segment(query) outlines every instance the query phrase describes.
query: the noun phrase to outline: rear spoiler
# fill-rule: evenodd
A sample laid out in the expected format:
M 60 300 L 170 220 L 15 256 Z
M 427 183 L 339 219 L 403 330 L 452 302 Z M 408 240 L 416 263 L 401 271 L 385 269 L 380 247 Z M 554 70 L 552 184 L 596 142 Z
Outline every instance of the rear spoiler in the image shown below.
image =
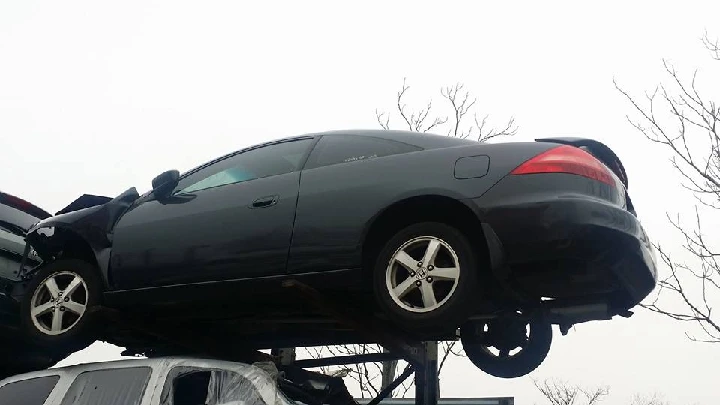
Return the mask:
M 548 138 L 534 139 L 538 142 L 550 142 L 574 146 L 585 149 L 603 163 L 611 170 L 615 173 L 622 182 L 626 190 L 628 189 L 628 178 L 624 167 L 618 156 L 608 147 L 602 143 L 591 139 L 571 137 L 561 137 L 557 138 Z
M 29 202 L 13 195 L 2 192 L 0 192 L 0 205 L 4 205 L 16 209 L 41 220 L 51 217 L 52 215 L 44 210 Z

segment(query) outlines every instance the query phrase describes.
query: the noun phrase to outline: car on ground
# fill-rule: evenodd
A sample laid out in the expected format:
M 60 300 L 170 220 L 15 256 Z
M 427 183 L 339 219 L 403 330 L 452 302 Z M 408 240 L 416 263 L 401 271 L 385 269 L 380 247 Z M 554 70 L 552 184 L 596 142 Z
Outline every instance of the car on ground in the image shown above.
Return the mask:
M 107 362 L 82 364 L 26 373 L 0 381 L 0 405 L 161 405 L 296 405 L 278 388 L 277 371 L 272 364 L 247 364 L 208 359 L 176 357 L 149 359 L 130 359 Z
M 83 196 L 58 215 L 41 220 L 28 230 L 26 239 L 43 262 L 27 272 L 28 282 L 14 287 L 25 332 L 42 345 L 60 345 L 89 336 L 94 340 L 106 325 L 88 309 L 100 306 L 141 314 L 166 313 L 182 320 L 192 312 L 198 319 L 234 311 L 258 327 L 274 313 L 303 312 L 306 308 L 277 288 L 282 280 L 296 279 L 392 322 L 396 327 L 428 340 L 441 336 L 460 339 L 470 360 L 485 372 L 505 378 L 525 375 L 540 365 L 549 351 L 553 324 L 564 333 L 575 323 L 625 316 L 654 289 L 657 280 L 654 253 L 628 193 L 628 177 L 620 160 L 608 146 L 591 139 L 563 138 L 488 144 L 460 138 L 401 131 L 350 130 L 307 134 L 264 143 L 230 153 L 182 174 L 171 169 L 152 180 L 152 190 L 140 196 L 134 187 L 114 198 Z M 210 301 L 224 303 L 221 311 L 204 309 Z M 316 343 L 329 334 L 319 327 Z M 313 328 L 300 323 L 297 334 Z M 290 335 L 270 332 L 268 339 Z

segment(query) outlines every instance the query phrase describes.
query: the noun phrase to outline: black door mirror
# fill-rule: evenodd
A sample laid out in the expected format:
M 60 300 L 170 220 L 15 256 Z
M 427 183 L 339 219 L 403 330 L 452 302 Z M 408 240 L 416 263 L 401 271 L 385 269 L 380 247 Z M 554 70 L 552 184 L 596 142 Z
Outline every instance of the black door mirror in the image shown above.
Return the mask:
M 160 198 L 167 197 L 177 185 L 179 180 L 180 175 L 178 170 L 169 170 L 159 175 L 152 180 L 152 184 L 153 192 L 156 197 Z

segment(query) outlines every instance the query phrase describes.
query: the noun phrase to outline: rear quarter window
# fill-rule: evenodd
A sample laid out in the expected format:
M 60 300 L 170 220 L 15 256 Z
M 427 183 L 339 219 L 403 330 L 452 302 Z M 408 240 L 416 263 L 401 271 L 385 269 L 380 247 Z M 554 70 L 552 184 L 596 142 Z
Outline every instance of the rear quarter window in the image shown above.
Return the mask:
M 401 142 L 368 136 L 360 135 L 325 135 L 318 143 L 312 152 L 304 169 L 311 169 L 319 167 L 370 159 L 418 151 L 423 149 L 421 147 Z
M 0 387 L 0 404 L 5 405 L 43 405 L 59 380 L 59 376 L 46 376 L 13 382 Z
M 128 367 L 84 372 L 76 377 L 60 405 L 140 405 L 151 374 L 152 369 L 148 367 Z

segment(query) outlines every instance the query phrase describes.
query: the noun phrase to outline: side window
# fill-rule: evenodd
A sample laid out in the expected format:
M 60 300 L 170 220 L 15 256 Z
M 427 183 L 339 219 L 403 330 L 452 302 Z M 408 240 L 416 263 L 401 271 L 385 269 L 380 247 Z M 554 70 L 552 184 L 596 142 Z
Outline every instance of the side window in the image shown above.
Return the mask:
M 408 144 L 374 137 L 355 135 L 326 135 L 320 141 L 311 154 L 307 163 L 304 169 L 310 169 L 319 167 L 351 162 L 359 160 L 369 159 L 417 151 L 423 148 Z
M 293 172 L 298 170 L 313 140 L 309 139 L 303 139 L 264 146 L 241 153 L 218 162 L 189 177 L 190 184 L 182 185 L 179 193 L 191 193 L 210 188 Z
M 168 401 L 163 401 L 162 404 L 173 405 L 185 405 L 206 404 L 209 395 L 209 386 L 212 373 L 209 371 L 197 371 L 179 375 L 172 383 L 173 389 Z
M 84 372 L 76 377 L 60 405 L 92 405 L 99 404 L 128 405 L 140 405 L 152 370 L 148 367 L 128 367 Z
M 59 376 L 48 376 L 13 382 L 0 387 L 0 404 L 7 405 L 43 405 L 59 380 Z
M 186 367 L 179 367 L 170 371 L 161 396 L 160 405 L 219 405 L 228 404 L 267 405 L 257 387 L 246 377 L 234 372 L 224 370 L 210 369 L 205 370 Z

